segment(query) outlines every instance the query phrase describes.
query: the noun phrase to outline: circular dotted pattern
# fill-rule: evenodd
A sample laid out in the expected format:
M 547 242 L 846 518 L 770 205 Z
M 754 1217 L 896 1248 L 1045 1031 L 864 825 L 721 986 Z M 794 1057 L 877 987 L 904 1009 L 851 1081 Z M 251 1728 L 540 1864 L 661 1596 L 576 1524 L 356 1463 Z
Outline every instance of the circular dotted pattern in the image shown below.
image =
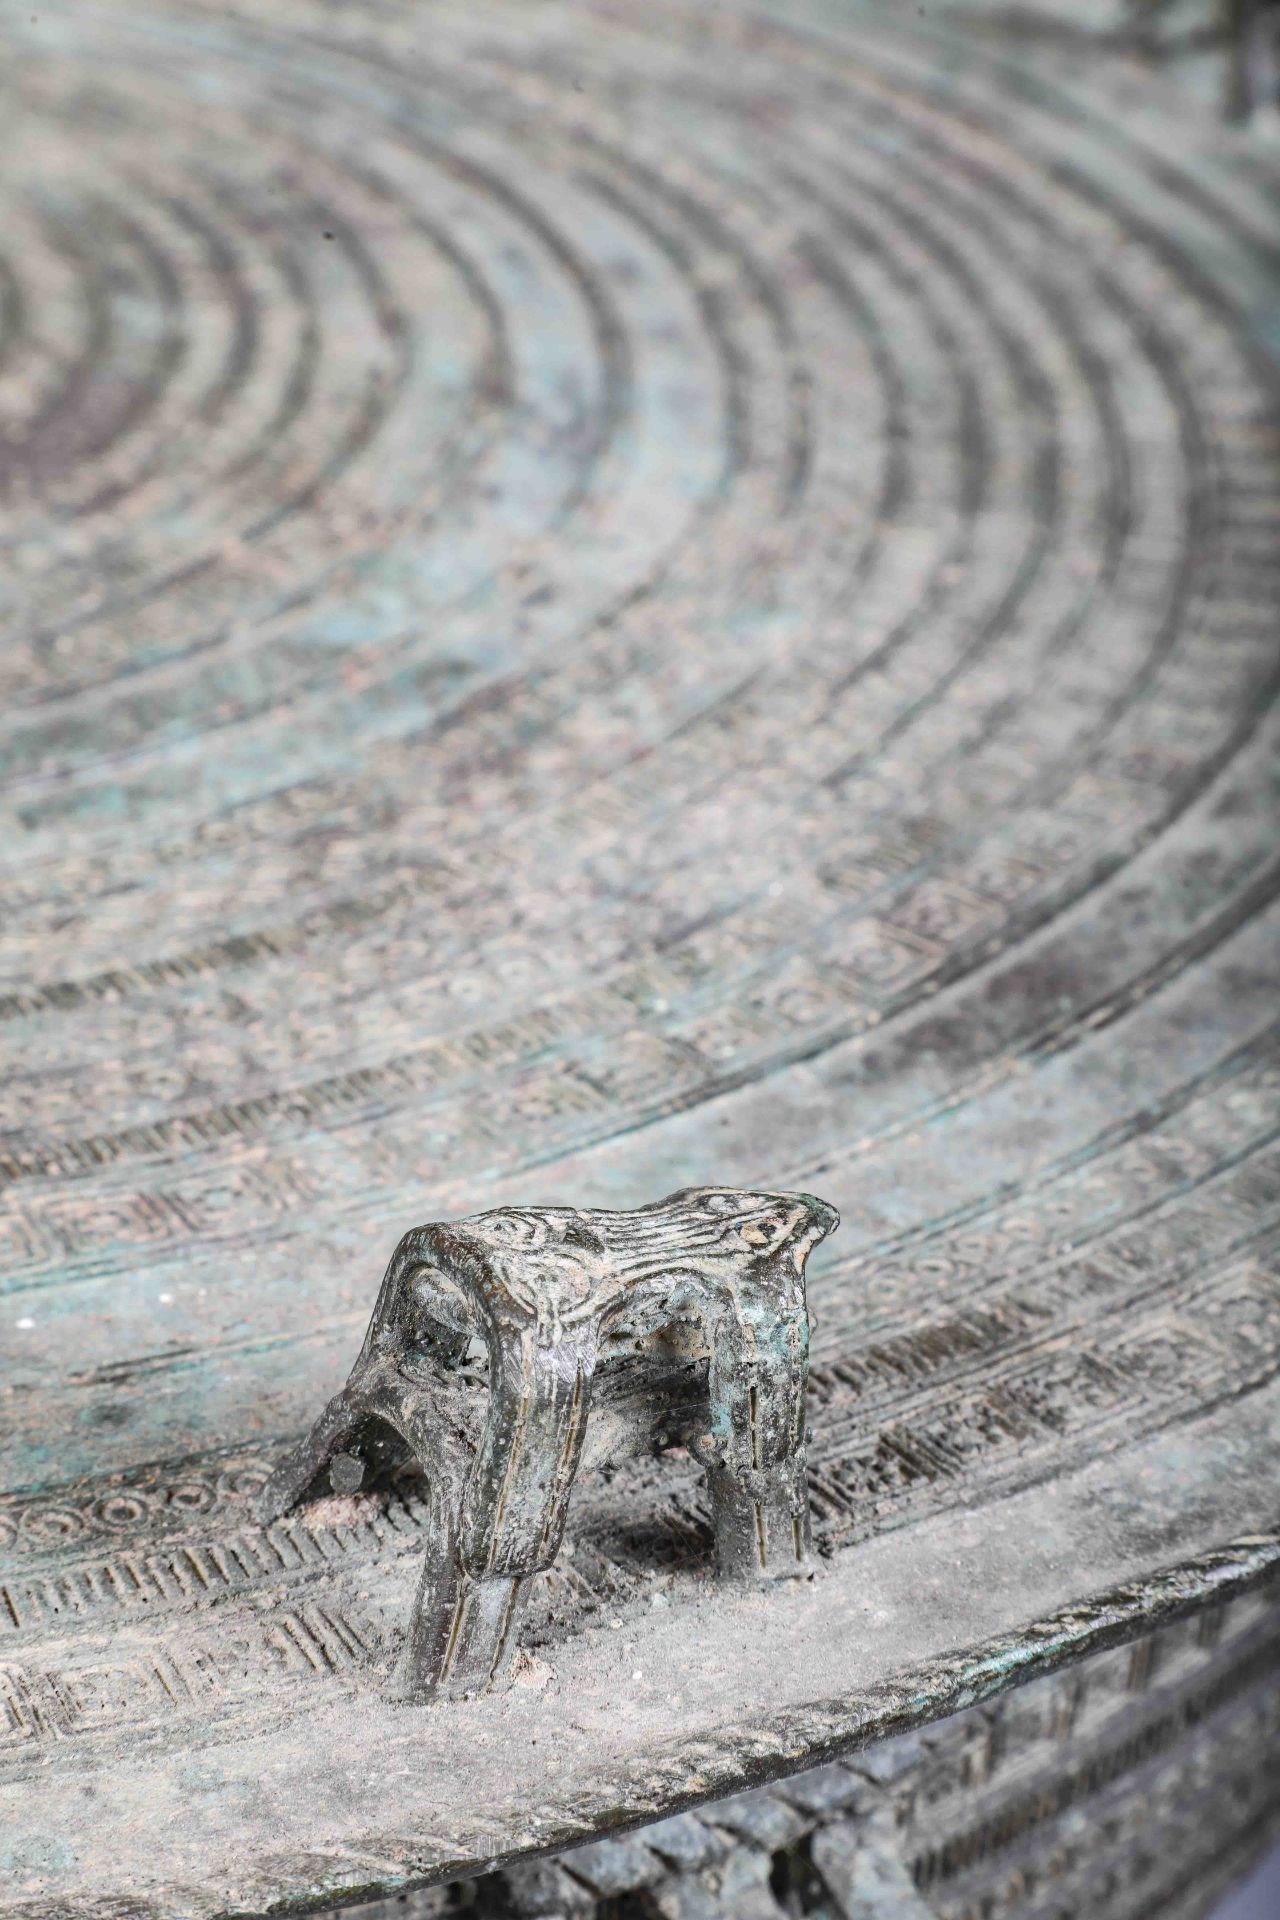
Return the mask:
M 847 1225 L 815 1275 L 815 1519 L 829 1546 L 1125 1439 L 1268 1378 L 1280 1349 L 1275 993 L 1277 853 L 1270 787 L 1280 572 L 1274 161 L 1230 134 L 1189 136 L 1146 84 L 1019 67 L 900 10 L 651 5 L 145 3 L 15 14 L 0 113 L 0 530 L 9 639 L 0 666 L 0 1233 L 9 1378 L 28 1382 L 0 1444 L 8 1484 L 52 1483 L 302 1428 L 353 1355 L 383 1260 L 407 1225 L 507 1201 L 631 1205 L 695 1181 L 813 1188 L 840 1204 Z

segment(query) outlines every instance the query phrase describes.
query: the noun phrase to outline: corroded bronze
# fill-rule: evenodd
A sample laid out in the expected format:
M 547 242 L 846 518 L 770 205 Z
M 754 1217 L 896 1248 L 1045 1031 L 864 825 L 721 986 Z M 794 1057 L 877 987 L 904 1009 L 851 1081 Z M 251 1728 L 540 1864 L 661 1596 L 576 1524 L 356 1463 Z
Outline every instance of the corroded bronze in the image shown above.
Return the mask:
M 773 1580 L 811 1570 L 805 1440 L 809 1331 L 803 1272 L 809 1253 L 839 1223 L 835 1209 L 811 1196 L 701 1187 L 629 1213 L 563 1208 L 510 1208 L 409 1231 L 391 1258 L 362 1348 L 346 1385 L 267 1485 L 259 1511 L 268 1523 L 294 1508 L 323 1477 L 339 1493 L 362 1485 L 365 1461 L 382 1469 L 407 1455 L 426 1472 L 432 1513 L 424 1565 L 398 1675 L 399 1690 L 411 1698 L 484 1689 L 505 1674 L 516 1648 L 515 1628 L 533 1576 L 556 1560 L 579 1465 L 603 1466 L 657 1448 L 687 1443 L 707 1472 L 719 1566 L 730 1577 Z M 467 1365 L 479 1346 L 484 1364 Z
M 1263 1593 L 1217 1604 L 920 1730 L 899 1734 L 846 1757 L 562 1853 L 489 1871 L 470 1885 L 451 1883 L 319 1920 L 443 1920 L 469 1910 L 491 1920 L 665 1920 L 856 1920 L 1095 1920 L 1100 1913 L 1132 1920 L 1196 1920 L 1247 1864 L 1275 1817 L 1271 1776 L 1280 1765 L 1280 1611 Z
M 235 0 L 36 0 L 0 10 L 0 1915 L 12 1920 L 220 1920 L 395 1894 L 608 1840 L 988 1708 L 1098 1656 L 1174 1767 L 1177 1660 L 1128 1686 L 1120 1646 L 1264 1595 L 1275 1568 L 1280 1373 L 1279 674 L 1280 149 L 1226 126 L 1105 36 L 1005 29 L 1000 0 Z M 406 1224 L 488 1215 L 544 1195 L 616 1213 L 708 1177 L 744 1192 L 821 1192 L 844 1221 L 808 1262 L 807 1518 L 820 1579 L 719 1580 L 709 1473 L 685 1447 L 608 1457 L 615 1405 L 602 1360 L 560 1550 L 527 1589 L 511 1686 L 417 1706 L 387 1695 L 440 1516 L 416 1458 L 334 1458 L 328 1489 L 264 1520 L 263 1489 L 349 1375 L 385 1259 Z M 1261 1843 L 1280 1792 L 1265 1731 L 1196 1695 L 1210 1747 L 1253 1769 L 1235 1844 Z M 1196 1899 L 1213 1874 L 1172 1810 L 1150 1841 Z M 1090 1920 L 1138 1920 L 1122 1877 L 1079 1898 Z M 631 1372 L 645 1424 L 680 1403 L 639 1355 Z M 939 1920 L 965 1913 L 944 1875 L 917 1889 Z

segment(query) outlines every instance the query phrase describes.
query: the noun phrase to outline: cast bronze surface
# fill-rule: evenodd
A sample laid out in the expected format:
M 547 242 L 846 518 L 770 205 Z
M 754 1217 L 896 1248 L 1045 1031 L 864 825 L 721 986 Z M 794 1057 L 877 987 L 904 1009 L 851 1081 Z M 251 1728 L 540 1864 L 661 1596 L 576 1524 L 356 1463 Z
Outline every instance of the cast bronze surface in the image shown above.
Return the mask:
M 487 1873 L 464 1887 L 456 1882 L 345 1911 L 354 1920 L 444 1920 L 463 1911 L 485 1920 L 667 1920 L 1049 1920 L 1199 1920 L 1244 1868 L 1275 1821 L 1280 1747 L 1280 1608 L 1256 1591 L 1157 1630 L 920 1730 L 897 1735 L 847 1757 L 566 1852 Z
M 730 1577 L 774 1580 L 812 1570 L 804 1426 L 809 1336 L 803 1272 L 810 1250 L 837 1225 L 836 1210 L 811 1196 L 689 1188 L 633 1213 L 565 1208 L 511 1208 L 409 1231 L 392 1256 L 361 1351 L 346 1385 L 267 1485 L 259 1511 L 268 1524 L 297 1505 L 323 1476 L 340 1493 L 358 1489 L 367 1464 L 382 1468 L 408 1454 L 426 1473 L 433 1517 L 397 1686 L 408 1697 L 475 1691 L 504 1676 L 516 1647 L 514 1631 L 534 1574 L 551 1566 L 560 1547 L 577 1469 L 686 1443 L 707 1470 L 718 1565 Z M 484 1366 L 467 1366 L 478 1345 Z
M 1008 37 L 929 0 L 468 0 L 33 0 L 0 16 L 0 1209 L 0 1910 L 203 1920 L 445 1880 L 739 1791 L 945 1714 L 1266 1577 L 1275 1563 L 1280 1344 L 1280 839 L 1276 829 L 1280 156 L 1082 35 Z M 466 1217 L 546 1196 L 619 1212 L 704 1179 L 829 1196 L 844 1225 L 811 1256 L 807 1476 L 815 1580 L 717 1582 L 706 1473 L 680 1451 L 580 1469 L 556 1561 L 531 1586 L 510 1688 L 424 1707 L 388 1700 L 381 1662 L 403 1639 L 433 1527 L 430 1485 L 410 1459 L 263 1523 L 262 1489 L 348 1375 L 386 1256 L 406 1223 Z

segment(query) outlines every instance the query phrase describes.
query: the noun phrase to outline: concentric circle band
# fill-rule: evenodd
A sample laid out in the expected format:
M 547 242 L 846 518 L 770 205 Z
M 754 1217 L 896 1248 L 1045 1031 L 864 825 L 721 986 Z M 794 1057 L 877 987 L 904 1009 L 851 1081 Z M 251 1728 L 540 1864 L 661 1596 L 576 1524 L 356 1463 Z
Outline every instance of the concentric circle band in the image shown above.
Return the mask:
M 686 5 L 681 0 L 329 6 L 319 0 L 110 2 L 13 13 L 0 122 L 0 550 L 8 641 L 0 665 L 0 1331 L 18 1383 L 0 1439 L 4 1484 L 47 1489 L 11 1523 L 19 1543 L 174 1521 L 244 1502 L 220 1453 L 302 1428 L 351 1357 L 384 1256 L 406 1225 L 516 1199 L 628 1206 L 702 1179 L 822 1191 L 847 1222 L 814 1270 L 814 1527 L 828 1549 L 1017 1488 L 1054 1461 L 1094 1459 L 1269 1379 L 1280 1355 L 1275 706 L 1280 559 L 1274 162 L 1226 134 L 1188 144 L 1145 82 L 1110 99 L 1071 74 L 1009 68 L 903 9 Z M 585 1516 L 578 1599 L 630 1593 L 623 1486 Z M 693 1481 L 671 1556 L 699 1550 Z

